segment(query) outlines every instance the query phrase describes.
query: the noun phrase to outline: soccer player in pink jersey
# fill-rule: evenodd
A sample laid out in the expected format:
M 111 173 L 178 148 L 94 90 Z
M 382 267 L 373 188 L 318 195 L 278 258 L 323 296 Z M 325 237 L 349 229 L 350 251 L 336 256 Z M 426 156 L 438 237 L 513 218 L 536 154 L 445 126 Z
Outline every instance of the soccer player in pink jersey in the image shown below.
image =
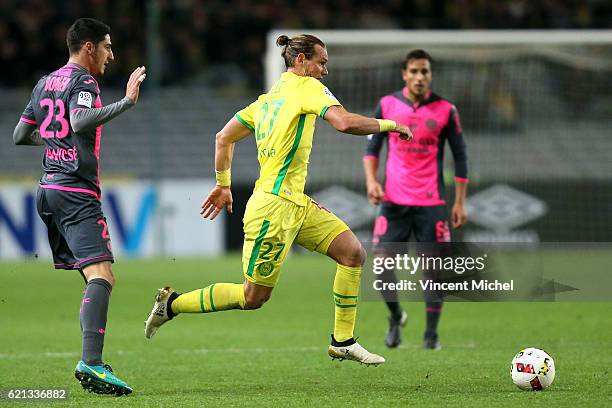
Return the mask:
M 108 305 L 115 279 L 110 266 L 114 259 L 106 219 L 102 211 L 99 168 L 102 125 L 134 106 L 138 102 L 140 84 L 145 78 L 145 67 L 139 67 L 134 70 L 127 83 L 125 98 L 102 107 L 99 85 L 95 77 L 103 75 L 107 65 L 114 60 L 109 26 L 92 18 L 80 18 L 67 31 L 67 44 L 70 56 L 66 65 L 42 77 L 34 88 L 29 101 L 13 133 L 14 144 L 44 146 L 42 158 L 43 172 L 37 193 L 37 210 L 48 231 L 48 237 L 56 269 L 78 270 L 86 283 L 80 311 L 80 320 L 82 335 L 82 356 L 75 369 L 75 376 L 84 388 L 94 393 L 122 395 L 131 394 L 132 388 L 114 374 L 110 366 L 101 359 L 106 329 Z
M 382 247 L 385 243 L 407 242 L 413 233 L 415 241 L 425 243 L 449 243 L 451 239 L 446 206 L 443 175 L 443 160 L 445 143 L 448 142 L 453 155 L 455 167 L 455 198 L 451 214 L 451 226 L 455 229 L 460 228 L 468 221 L 464 205 L 468 183 L 466 148 L 457 109 L 452 103 L 433 93 L 430 88 L 432 79 L 432 58 L 426 51 L 418 49 L 407 53 L 401 73 L 406 87 L 381 98 L 376 110 L 376 118 L 388 119 L 407 124 L 415 136 L 411 144 L 400 143 L 397 133 L 391 132 L 373 134 L 369 139 L 363 162 L 366 180 L 368 199 L 373 205 L 381 205 L 375 222 L 373 243 Z M 442 299 L 434 293 L 425 293 L 426 307 L 426 327 L 423 346 L 428 349 L 440 349 L 437 328 L 442 307 Z M 396 292 L 384 292 L 384 297 L 391 314 L 385 342 L 388 347 L 397 347 L 401 341 L 401 330 L 407 321 L 407 315 L 400 306 Z M 380 151 L 385 140 L 388 148 L 384 187 L 378 180 L 377 175 Z M 386 271 L 387 279 L 395 280 L 394 271 Z

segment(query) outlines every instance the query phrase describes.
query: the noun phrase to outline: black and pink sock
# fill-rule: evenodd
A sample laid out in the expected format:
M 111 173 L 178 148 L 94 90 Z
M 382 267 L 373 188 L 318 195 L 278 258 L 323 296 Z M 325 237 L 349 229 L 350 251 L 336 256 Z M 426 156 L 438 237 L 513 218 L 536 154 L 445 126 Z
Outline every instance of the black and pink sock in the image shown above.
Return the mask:
M 440 316 L 442 309 L 442 301 L 437 301 L 435 302 L 426 302 L 426 330 L 425 337 L 437 335 L 437 329 Z
M 82 360 L 89 365 L 98 365 L 103 363 L 102 355 L 107 318 L 109 299 L 112 291 L 112 287 L 110 283 L 104 279 L 96 278 L 89 281 L 85 290 L 81 306 L 80 315 L 80 319 L 83 341 Z

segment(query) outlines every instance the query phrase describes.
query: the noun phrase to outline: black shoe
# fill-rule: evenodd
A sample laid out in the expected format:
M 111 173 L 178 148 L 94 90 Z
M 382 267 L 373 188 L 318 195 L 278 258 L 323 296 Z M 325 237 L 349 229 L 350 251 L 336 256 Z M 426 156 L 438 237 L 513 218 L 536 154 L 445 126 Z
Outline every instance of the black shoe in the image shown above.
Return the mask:
M 385 342 L 386 346 L 390 348 L 394 348 L 398 346 L 401 342 L 401 332 L 407 321 L 407 313 L 402 310 L 402 314 L 399 320 L 396 320 L 391 317 L 389 319 L 389 328 L 386 334 L 385 338 Z
M 437 333 L 433 333 L 433 334 L 426 333 L 424 337 L 423 347 L 426 349 L 435 350 L 437 351 L 442 349 Z

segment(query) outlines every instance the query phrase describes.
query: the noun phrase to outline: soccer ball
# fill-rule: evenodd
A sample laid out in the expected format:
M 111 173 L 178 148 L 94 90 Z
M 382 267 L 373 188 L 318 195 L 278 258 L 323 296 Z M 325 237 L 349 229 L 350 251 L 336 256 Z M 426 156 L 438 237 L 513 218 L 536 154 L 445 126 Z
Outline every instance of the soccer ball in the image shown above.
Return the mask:
M 512 379 L 515 385 L 524 390 L 543 390 L 551 385 L 555 377 L 555 366 L 554 361 L 550 355 L 541 349 L 533 348 L 527 348 L 518 352 L 511 361 L 511 373 Z

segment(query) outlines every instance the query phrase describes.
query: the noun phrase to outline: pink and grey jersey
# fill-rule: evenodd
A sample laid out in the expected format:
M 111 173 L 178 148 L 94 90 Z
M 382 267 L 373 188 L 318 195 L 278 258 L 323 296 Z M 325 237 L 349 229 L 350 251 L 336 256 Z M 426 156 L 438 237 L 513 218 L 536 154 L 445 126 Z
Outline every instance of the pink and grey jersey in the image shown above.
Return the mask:
M 453 104 L 431 92 L 422 104 L 412 104 L 405 95 L 407 88 L 381 98 L 376 110 L 376 118 L 389 119 L 408 125 L 415 136 L 411 142 L 400 140 L 397 132 L 372 134 L 369 138 L 365 159 L 378 158 L 385 139 L 388 144 L 384 201 L 399 205 L 412 206 L 432 206 L 445 204 L 445 198 L 443 174 L 444 143 L 448 141 L 454 159 L 456 179 L 467 182 L 467 155 L 458 112 Z
M 41 187 L 69 191 L 80 192 L 100 196 L 99 161 L 101 130 L 102 126 L 94 127 L 74 132 L 70 122 L 70 113 L 75 110 L 102 107 L 98 82 L 81 66 L 69 63 L 63 67 L 41 78 L 33 90 L 30 101 L 21 117 L 21 121 L 38 126 L 41 137 L 45 144 L 43 159 L 43 175 L 40 182 Z

